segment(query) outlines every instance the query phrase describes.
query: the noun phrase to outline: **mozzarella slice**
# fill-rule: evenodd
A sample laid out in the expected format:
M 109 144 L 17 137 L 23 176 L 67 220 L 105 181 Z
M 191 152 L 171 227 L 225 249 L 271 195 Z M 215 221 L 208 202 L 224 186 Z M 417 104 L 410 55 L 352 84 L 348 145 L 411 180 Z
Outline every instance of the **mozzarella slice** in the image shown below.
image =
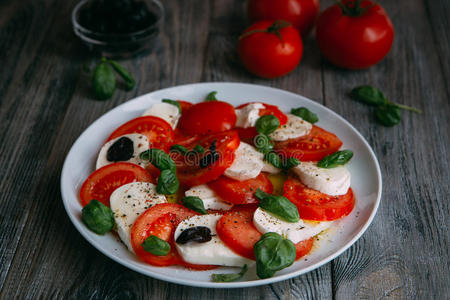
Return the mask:
M 330 227 L 332 222 L 309 222 L 307 223 L 300 219 L 298 222 L 294 223 L 287 222 L 282 220 L 261 208 L 257 208 L 254 214 L 253 219 L 253 223 L 257 229 L 260 233 L 274 232 L 279 234 L 290 240 L 295 244 L 301 241 L 306 240 L 318 234 L 324 230 Z
M 184 244 L 175 243 L 178 252 L 186 262 L 194 264 L 205 264 L 242 267 L 245 264 L 251 264 L 255 262 L 239 255 L 234 252 L 223 243 L 217 235 L 216 226 L 217 221 L 221 218 L 221 214 L 211 214 L 205 215 L 195 216 L 185 220 L 180 223 L 177 228 L 174 235 L 175 241 L 183 230 L 197 226 L 204 226 L 210 228 L 212 236 L 212 239 L 208 242 L 203 243 L 191 242 Z
M 281 169 L 278 168 L 274 166 L 268 162 L 267 161 L 263 161 L 264 165 L 262 171 L 271 174 L 277 174 L 281 172 Z M 264 155 L 262 158 L 263 159 Z
M 117 228 L 117 232 L 120 238 L 130 251 L 134 252 L 131 243 L 131 228 L 136 219 L 151 206 L 161 203 L 166 203 L 167 201 L 165 196 L 157 193 L 153 184 L 146 182 L 134 182 L 122 186 L 113 191 L 110 197 L 110 206 L 114 214 L 114 217 Z
M 264 109 L 265 107 L 263 104 L 259 103 L 252 103 L 240 109 L 235 109 L 236 117 L 237 117 L 235 126 L 237 127 L 246 128 L 255 126 L 256 121 L 260 118 L 259 113 L 260 109 Z
M 163 103 L 158 103 L 154 104 L 144 112 L 143 116 L 155 116 L 160 118 L 166 121 L 174 128 L 175 128 L 181 115 L 177 106 L 167 103 L 161 102 Z
M 233 205 L 225 202 L 211 189 L 205 184 L 197 186 L 191 188 L 185 192 L 185 196 L 195 196 L 200 198 L 203 202 L 205 209 L 220 210 L 229 210 Z
M 343 195 L 346 194 L 350 186 L 351 180 L 350 174 L 345 166 L 339 166 L 335 168 L 325 169 L 327 168 L 319 168 L 315 162 L 301 162 L 300 164 L 292 169 L 297 175 L 301 182 L 310 188 L 317 190 L 325 194 L 333 196 Z
M 250 145 L 241 141 L 239 146 L 235 152 L 235 158 L 231 166 L 226 170 L 225 169 L 224 175 L 233 179 L 241 181 L 257 177 L 264 167 L 264 163 L 262 159 L 262 154 Z
M 133 163 L 139 165 L 145 168 L 149 162 L 144 161 L 139 158 L 139 154 L 144 151 L 149 149 L 149 143 L 148 139 L 145 135 L 139 134 L 127 134 L 121 136 L 106 143 L 101 149 L 98 156 L 96 164 L 96 169 L 98 169 L 109 164 L 114 163 L 113 161 L 108 161 L 107 156 L 108 149 L 119 139 L 123 137 L 129 138 L 133 143 L 134 151 L 133 155 L 130 159 L 125 162 Z
M 283 141 L 300 137 L 306 135 L 310 132 L 312 128 L 312 124 L 306 121 L 301 118 L 291 114 L 287 114 L 288 119 L 286 124 L 282 126 L 269 135 L 270 138 L 275 141 Z

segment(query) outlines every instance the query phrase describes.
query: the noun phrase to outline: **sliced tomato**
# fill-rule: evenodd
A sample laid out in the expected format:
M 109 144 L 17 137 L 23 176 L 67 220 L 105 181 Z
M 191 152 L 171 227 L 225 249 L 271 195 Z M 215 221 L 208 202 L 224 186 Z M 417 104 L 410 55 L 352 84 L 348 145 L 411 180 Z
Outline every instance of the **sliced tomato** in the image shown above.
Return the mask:
M 271 182 L 266 174 L 261 172 L 257 177 L 243 181 L 239 181 L 223 176 L 220 177 L 216 180 L 209 182 L 208 186 L 216 192 L 219 196 L 221 198 L 230 203 L 237 204 L 246 204 L 255 203 L 259 202 L 257 198 L 253 195 L 258 188 L 267 193 L 271 194 L 273 191 L 273 186 Z
M 209 102 L 203 102 L 195 104 L 186 111 L 180 118 L 178 125 L 181 131 L 188 135 L 203 134 L 210 134 L 230 130 L 234 127 L 236 120 L 236 116 L 234 107 L 228 103 L 221 101 L 211 101 Z
M 231 249 L 238 254 L 247 258 L 255 260 L 254 251 L 254 244 L 261 238 L 261 234 L 253 224 L 252 220 L 254 212 L 258 206 L 254 205 L 240 205 L 234 207 L 222 216 L 217 223 L 216 227 L 217 233 L 221 240 Z
M 131 120 L 127 122 L 119 127 L 108 137 L 107 141 L 108 141 L 123 135 L 133 133 L 139 133 L 147 136 L 151 148 L 156 148 L 161 149 L 167 151 L 172 144 L 174 139 L 174 132 L 170 124 L 160 118 L 152 116 L 143 116 Z
M 296 250 L 296 260 L 297 260 L 306 255 L 310 252 L 313 246 L 314 240 L 314 238 L 310 238 L 310 239 L 298 242 L 299 243 L 295 244 Z
M 351 187 L 346 194 L 338 196 L 331 196 L 309 188 L 300 182 L 297 178 L 291 177 L 284 183 L 284 196 L 297 206 L 301 218 L 303 219 L 319 221 L 330 221 L 342 218 L 347 215 L 353 210 L 355 203 L 354 196 Z
M 170 154 L 177 166 L 177 174 L 181 185 L 188 187 L 203 184 L 216 179 L 231 165 L 234 159 L 234 152 L 239 145 L 240 141 L 236 131 L 226 131 L 205 137 L 185 147 L 191 150 L 197 145 L 203 146 L 207 151 L 203 154 L 193 154 L 183 155 L 176 152 L 171 152 Z M 203 157 L 209 153 L 209 148 L 214 141 L 216 145 L 216 151 L 219 155 L 218 159 L 211 164 L 203 168 L 200 166 L 200 162 Z
M 168 266 L 176 264 L 182 265 L 190 269 L 203 270 L 207 270 L 215 268 L 217 266 L 205 265 L 195 265 L 184 262 L 176 250 L 174 242 L 174 232 L 179 223 L 185 219 L 199 214 L 181 205 L 177 204 L 164 203 L 156 205 L 150 208 L 137 218 L 131 229 L 131 240 L 133 248 L 137 256 L 142 260 L 152 265 L 159 266 Z M 168 242 L 171 246 L 170 252 L 164 256 L 157 256 L 145 251 L 141 245 L 150 235 L 154 235 Z
M 314 126 L 308 135 L 295 139 L 291 139 L 286 141 L 276 142 L 274 148 L 280 155 L 287 158 L 294 157 L 302 161 L 318 161 L 326 156 L 335 152 L 342 146 L 342 141 L 335 135 L 317 126 Z
M 251 127 L 245 128 L 236 127 L 235 129 L 238 132 L 240 140 L 248 144 L 253 145 L 254 145 L 254 139 L 258 134 L 258 133 L 255 127 Z
M 264 109 L 260 109 L 259 112 L 259 116 L 269 115 L 273 115 L 279 119 L 280 125 L 282 125 L 286 124 L 288 119 L 287 117 L 277 106 L 259 102 L 250 102 L 238 106 L 237 109 L 240 109 L 250 104 L 255 103 L 260 103 L 264 105 L 265 107 Z
M 174 140 L 173 144 L 179 144 L 177 145 L 187 146 L 193 143 L 199 139 L 199 136 L 197 135 L 186 135 L 182 133 L 179 129 L 175 129 L 174 132 Z
M 176 101 L 180 104 L 181 110 L 182 113 L 186 112 L 189 108 L 193 106 L 194 105 L 190 102 L 182 100 L 178 100 Z
M 110 205 L 110 196 L 114 190 L 123 185 L 133 182 L 154 182 L 154 178 L 143 168 L 135 164 L 124 162 L 119 162 L 117 163 L 109 164 L 93 172 L 84 182 L 80 190 L 80 194 L 81 204 L 84 206 L 88 204 L 93 198 L 108 206 Z

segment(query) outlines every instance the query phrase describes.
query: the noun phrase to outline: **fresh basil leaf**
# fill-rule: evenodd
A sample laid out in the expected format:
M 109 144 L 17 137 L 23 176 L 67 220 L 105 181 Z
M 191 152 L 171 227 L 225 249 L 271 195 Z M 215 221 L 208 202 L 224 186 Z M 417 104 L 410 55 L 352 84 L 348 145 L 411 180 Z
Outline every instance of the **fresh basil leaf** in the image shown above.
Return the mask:
M 311 123 L 315 123 L 319 121 L 318 116 L 305 107 L 298 107 L 300 108 L 295 108 L 291 109 L 291 114 L 295 115 L 301 118 L 306 121 Z
M 325 157 L 320 161 L 317 164 L 318 167 L 325 168 L 334 168 L 347 163 L 353 156 L 353 152 L 350 150 L 342 150 L 334 153 Z
M 210 228 L 203 226 L 197 226 L 195 227 L 191 227 L 184 230 L 181 233 L 176 240 L 176 243 L 180 244 L 184 244 L 191 241 L 199 243 L 203 243 L 211 241 L 212 237 Z
M 264 160 L 268 162 L 277 168 L 282 169 L 283 167 L 282 159 L 281 158 L 277 153 L 273 152 L 269 152 L 264 155 Z
M 254 139 L 254 144 L 258 151 L 264 154 L 268 153 L 269 152 L 273 149 L 274 146 L 271 140 L 267 135 L 263 134 L 258 134 Z
M 401 120 L 401 111 L 399 107 L 394 104 L 384 104 L 386 105 L 379 106 L 375 111 L 375 115 L 378 122 L 385 126 L 386 126 L 390 127 L 398 124 Z
M 113 60 L 107 60 L 107 61 L 120 76 L 122 77 L 125 82 L 126 86 L 125 86 L 127 91 L 128 91 L 132 90 L 135 86 L 135 80 L 129 72 L 120 65 L 120 64 Z
M 280 125 L 278 118 L 273 115 L 266 115 L 261 117 L 256 121 L 255 126 L 255 127 L 258 132 L 258 133 L 268 135 L 276 130 Z
M 218 101 L 218 99 L 216 97 L 217 91 L 213 91 L 211 92 L 206 96 L 205 101 Z
M 162 100 L 163 103 L 167 103 L 175 106 L 178 108 L 180 115 L 182 111 L 180 103 L 178 101 L 169 99 L 162 99 Z
M 187 196 L 182 198 L 182 202 L 185 207 L 186 207 L 202 214 L 207 214 L 207 212 L 204 206 L 204 204 L 201 198 L 194 196 Z
M 241 279 L 247 271 L 247 264 L 245 264 L 239 273 L 223 274 L 212 274 L 212 281 L 215 282 L 232 282 Z
M 171 248 L 169 243 L 162 239 L 154 235 L 150 235 L 141 245 L 144 249 L 145 251 L 157 256 L 164 256 L 168 254 L 170 252 Z
M 100 201 L 93 199 L 82 209 L 82 220 L 89 229 L 94 232 L 98 234 L 102 235 L 112 230 L 115 224 L 113 211 L 108 207 L 101 203 Z
M 176 175 L 173 171 L 169 169 L 166 169 L 161 171 L 156 188 L 157 193 L 166 195 L 170 195 L 174 194 L 178 191 L 179 187 L 179 183 L 178 179 Z
M 176 173 L 176 167 L 175 163 L 169 155 L 163 151 L 162 150 L 153 148 L 142 152 L 140 154 L 140 158 L 143 160 L 147 160 L 154 165 L 161 171 L 166 170 L 170 170 L 174 173 Z
M 255 192 L 255 196 L 260 200 L 259 207 L 275 215 L 279 218 L 292 223 L 298 222 L 300 219 L 298 210 L 296 206 L 285 197 L 276 195 L 272 195 L 265 193 L 259 189 Z
M 283 169 L 285 170 L 288 170 L 294 167 L 295 167 L 300 164 L 300 162 L 297 158 L 293 157 L 289 157 L 286 161 L 287 162 L 283 165 Z
M 203 147 L 200 145 L 196 145 L 192 151 L 198 153 L 203 154 L 205 151 L 204 147 Z
M 93 75 L 93 88 L 96 98 L 100 100 L 105 100 L 111 98 L 115 90 L 116 82 L 114 74 L 112 69 L 105 63 L 101 63 L 96 66 Z
M 374 87 L 368 85 L 365 85 L 354 88 L 351 92 L 353 98 L 359 101 L 370 105 L 377 106 L 383 105 L 387 103 L 388 102 L 382 92 Z
M 181 154 L 186 154 L 188 151 L 189 150 L 185 147 L 181 145 L 175 144 L 171 146 L 170 149 L 171 152 L 179 152 Z
M 262 235 L 259 241 L 254 245 L 254 252 L 256 260 L 256 267 L 257 275 L 261 278 L 268 278 L 274 275 L 276 271 L 281 270 L 292 265 L 296 257 L 296 249 L 292 241 L 285 239 L 277 233 L 269 232 Z

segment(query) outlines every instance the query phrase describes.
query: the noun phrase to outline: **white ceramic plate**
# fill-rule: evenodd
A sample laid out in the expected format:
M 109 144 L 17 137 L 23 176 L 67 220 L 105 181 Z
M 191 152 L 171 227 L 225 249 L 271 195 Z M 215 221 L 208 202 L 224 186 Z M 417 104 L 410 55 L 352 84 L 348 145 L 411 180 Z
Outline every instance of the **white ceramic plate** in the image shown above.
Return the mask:
M 193 286 L 216 288 L 232 288 L 256 286 L 285 280 L 313 270 L 332 260 L 352 245 L 365 231 L 374 217 L 380 201 L 382 187 L 380 167 L 372 150 L 360 133 L 347 121 L 329 109 L 311 100 L 296 94 L 273 88 L 249 84 L 233 83 L 200 83 L 173 87 L 153 92 L 129 101 L 108 112 L 88 127 L 76 141 L 67 156 L 63 168 L 61 178 L 61 189 L 64 206 L 71 220 L 79 232 L 96 248 L 115 261 L 133 270 L 155 278 L 175 283 Z M 356 207 L 348 217 L 336 222 L 335 228 L 322 237 L 307 257 L 295 263 L 290 267 L 276 273 L 274 277 L 262 280 L 257 278 L 254 268 L 250 268 L 242 281 L 230 283 L 215 283 L 210 280 L 211 273 L 236 272 L 236 268 L 222 268 L 210 271 L 190 271 L 180 267 L 153 267 L 140 261 L 131 253 L 111 234 L 100 236 L 88 230 L 81 220 L 81 206 L 79 200 L 79 189 L 83 182 L 94 169 L 96 157 L 104 141 L 115 128 L 125 122 L 141 115 L 145 109 L 154 103 L 159 103 L 162 98 L 181 99 L 199 103 L 210 91 L 218 91 L 218 98 L 235 105 L 251 101 L 260 101 L 277 105 L 284 111 L 288 111 L 293 107 L 305 106 L 317 114 L 320 121 L 316 124 L 336 134 L 343 142 L 343 148 L 353 150 L 354 156 L 348 166 L 352 180 L 351 184 L 356 198 Z

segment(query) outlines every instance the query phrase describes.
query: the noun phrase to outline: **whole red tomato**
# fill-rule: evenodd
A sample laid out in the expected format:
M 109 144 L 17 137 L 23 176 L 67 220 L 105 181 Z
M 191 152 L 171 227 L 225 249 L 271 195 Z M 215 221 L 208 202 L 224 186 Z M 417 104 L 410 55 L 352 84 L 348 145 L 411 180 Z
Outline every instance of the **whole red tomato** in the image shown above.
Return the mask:
M 264 78 L 272 78 L 279 77 L 288 73 L 294 69 L 299 63 L 301 59 L 303 50 L 303 46 L 301 37 L 298 31 L 289 23 L 285 21 L 261 21 L 252 25 L 244 31 L 239 40 L 238 50 L 240 58 L 244 65 L 251 73 Z
M 312 28 L 317 18 L 319 11 L 319 0 L 248 0 L 248 16 L 252 22 L 263 20 L 275 20 L 282 19 L 288 21 L 301 32 L 304 37 Z
M 333 5 L 324 11 L 320 16 L 317 23 L 316 36 L 321 53 L 332 63 L 343 68 L 354 69 L 361 69 L 369 67 L 377 63 L 384 58 L 391 48 L 394 37 L 394 31 L 391 21 L 384 10 L 380 5 L 368 0 L 345 0 L 337 4 Z

